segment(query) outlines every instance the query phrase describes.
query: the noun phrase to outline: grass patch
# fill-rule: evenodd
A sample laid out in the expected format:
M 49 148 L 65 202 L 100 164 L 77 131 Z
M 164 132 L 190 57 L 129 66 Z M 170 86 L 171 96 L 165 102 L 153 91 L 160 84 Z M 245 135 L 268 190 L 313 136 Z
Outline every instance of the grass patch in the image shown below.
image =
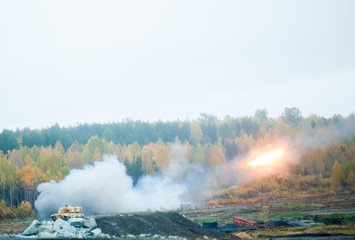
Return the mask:
M 342 226 L 336 225 L 319 226 L 305 227 L 286 227 L 272 228 L 268 228 L 256 231 L 253 235 L 257 236 L 258 237 L 271 237 L 284 236 L 291 235 L 314 234 L 314 235 L 321 234 L 328 234 L 335 235 L 340 234 L 351 235 L 355 235 L 355 226 L 354 224 L 351 224 L 347 225 L 340 225 Z
M 273 205 L 272 208 L 319 208 L 324 206 L 324 204 L 317 204 L 301 203 L 303 204 L 281 205 Z
M 274 213 L 270 214 L 260 213 L 255 216 L 245 216 L 245 218 L 251 220 L 256 221 L 260 220 L 264 221 L 289 220 L 311 220 L 315 222 L 322 223 L 326 225 L 340 225 L 355 224 L 355 213 L 336 213 L 324 214 L 320 215 L 304 213 L 290 212 L 283 212 L 279 213 Z M 208 218 L 197 220 L 195 220 L 196 223 L 201 224 L 204 222 L 215 221 L 222 223 L 232 223 L 232 217 L 228 218 Z
M 222 212 L 229 214 L 233 214 L 238 213 L 243 211 L 245 209 L 233 209 L 231 210 L 227 210 Z
M 342 225 L 349 224 L 355 224 L 355 213 L 334 213 L 332 214 L 316 215 L 312 215 L 312 218 L 309 219 L 314 220 L 312 221 L 323 223 L 327 225 L 336 224 Z

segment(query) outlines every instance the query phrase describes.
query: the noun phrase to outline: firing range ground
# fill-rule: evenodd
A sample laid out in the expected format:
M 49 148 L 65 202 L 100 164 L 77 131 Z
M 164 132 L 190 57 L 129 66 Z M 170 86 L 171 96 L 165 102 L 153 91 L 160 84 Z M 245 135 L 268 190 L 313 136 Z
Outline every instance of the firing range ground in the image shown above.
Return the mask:
M 145 234 L 167 236 L 176 236 L 188 238 L 202 238 L 206 235 L 208 238 L 225 239 L 238 239 L 238 237 L 225 233 L 207 229 L 189 220 L 180 214 L 175 212 L 155 212 L 157 213 L 144 214 L 129 216 L 115 216 L 101 217 L 96 219 L 97 225 L 103 232 L 112 236 L 123 237 L 129 234 L 137 236 L 141 234 Z

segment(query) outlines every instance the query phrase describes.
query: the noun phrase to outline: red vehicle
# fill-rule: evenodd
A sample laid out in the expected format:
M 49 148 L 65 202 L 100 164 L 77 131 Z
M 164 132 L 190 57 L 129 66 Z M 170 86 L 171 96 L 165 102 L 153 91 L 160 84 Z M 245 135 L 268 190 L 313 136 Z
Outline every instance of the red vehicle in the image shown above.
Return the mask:
M 260 225 L 257 223 L 253 221 L 238 217 L 234 217 L 233 219 L 233 223 L 238 226 L 243 227 L 251 227 L 260 228 Z

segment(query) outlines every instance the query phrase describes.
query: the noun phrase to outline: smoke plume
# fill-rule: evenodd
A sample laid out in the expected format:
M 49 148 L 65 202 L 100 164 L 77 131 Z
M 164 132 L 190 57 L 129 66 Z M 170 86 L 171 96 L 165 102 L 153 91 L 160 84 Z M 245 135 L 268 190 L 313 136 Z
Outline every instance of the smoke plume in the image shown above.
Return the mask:
M 47 217 L 52 213 L 56 213 L 58 208 L 67 204 L 82 206 L 85 214 L 102 214 L 122 212 L 131 212 L 153 210 L 175 209 L 180 207 L 181 196 L 186 190 L 184 186 L 173 182 L 169 178 L 162 176 L 145 176 L 140 179 L 135 187 L 131 177 L 127 175 L 125 166 L 114 157 L 105 156 L 102 162 L 97 162 L 93 165 L 87 165 L 82 169 L 75 169 L 71 170 L 69 175 L 59 182 L 52 181 L 40 184 L 37 189 L 41 193 L 34 204 L 42 217 Z
M 306 148 L 326 147 L 337 141 L 346 141 L 355 138 L 355 114 L 346 119 L 342 119 L 333 124 L 327 128 L 319 129 L 315 131 L 299 131 L 294 140 L 294 144 L 300 145 Z

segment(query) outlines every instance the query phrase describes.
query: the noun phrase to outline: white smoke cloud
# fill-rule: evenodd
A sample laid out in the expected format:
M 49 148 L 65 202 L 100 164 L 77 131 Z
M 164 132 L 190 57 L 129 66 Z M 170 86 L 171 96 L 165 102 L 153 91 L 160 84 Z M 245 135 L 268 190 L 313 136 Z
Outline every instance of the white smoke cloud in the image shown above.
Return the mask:
M 100 214 L 154 210 L 175 209 L 180 207 L 181 195 L 187 190 L 184 186 L 173 182 L 168 177 L 160 176 L 143 176 L 138 182 L 136 186 L 133 186 L 133 181 L 131 177 L 127 175 L 125 166 L 114 156 L 104 156 L 103 162 L 97 162 L 93 165 L 87 165 L 82 169 L 75 169 L 71 170 L 69 175 L 59 182 L 52 181 L 40 184 L 37 189 L 40 193 L 35 203 L 36 208 L 42 217 L 48 217 L 51 213 L 55 213 L 59 207 L 69 204 L 83 206 L 84 214 Z
M 192 163 L 186 158 L 187 150 L 185 146 L 180 144 L 172 144 L 171 149 L 174 157 L 170 162 L 167 168 L 162 169 L 162 174 L 177 183 L 184 185 L 187 190 L 182 196 L 183 200 L 198 205 L 204 202 L 212 197 L 220 194 L 221 188 L 227 187 L 233 185 L 239 184 L 250 178 L 239 163 L 239 162 L 244 161 L 245 156 L 241 156 L 237 157 L 231 161 L 222 164 L 216 167 L 206 166 L 196 163 Z

